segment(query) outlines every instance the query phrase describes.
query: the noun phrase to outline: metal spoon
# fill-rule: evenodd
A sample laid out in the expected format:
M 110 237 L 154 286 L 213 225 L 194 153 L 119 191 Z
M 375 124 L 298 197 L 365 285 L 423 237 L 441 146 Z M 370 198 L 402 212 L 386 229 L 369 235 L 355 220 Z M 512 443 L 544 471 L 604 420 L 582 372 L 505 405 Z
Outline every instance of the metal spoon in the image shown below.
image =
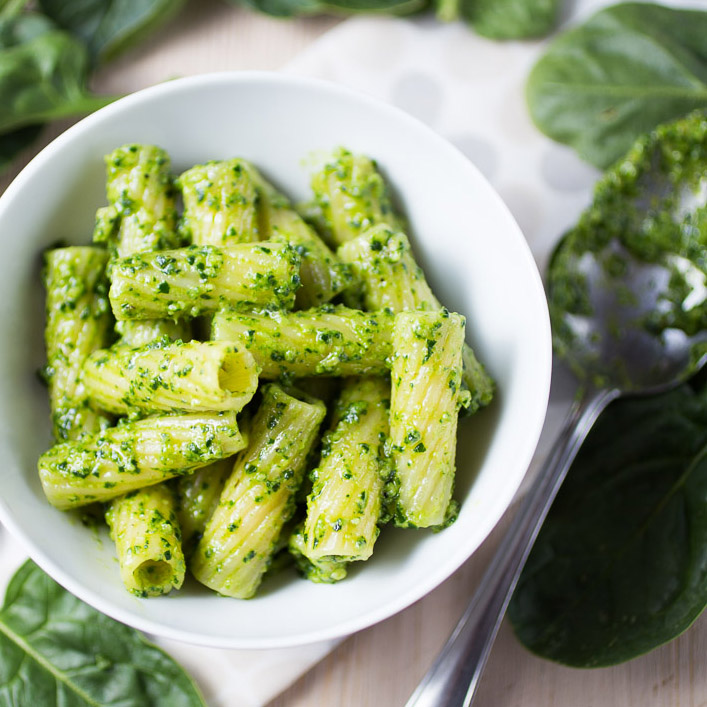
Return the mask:
M 691 334 L 671 325 L 671 312 L 707 306 L 703 273 L 683 258 L 669 258 L 653 264 L 638 260 L 614 239 L 598 252 L 564 252 L 565 265 L 582 290 L 585 314 L 561 314 L 552 319 L 556 347 L 581 380 L 584 391 L 570 411 L 560 435 L 519 509 L 468 607 L 439 656 L 408 701 L 406 707 L 467 707 L 472 703 L 486 661 L 522 569 L 541 526 L 567 472 L 588 432 L 604 407 L 621 395 L 647 395 L 668 391 L 694 374 L 707 360 L 706 331 Z M 674 278 L 677 272 L 692 289 L 684 300 L 675 302 Z M 665 194 L 666 183 L 651 184 L 651 194 Z M 706 210 L 704 198 L 691 205 L 691 211 Z M 555 259 L 565 246 L 564 240 L 555 252 Z

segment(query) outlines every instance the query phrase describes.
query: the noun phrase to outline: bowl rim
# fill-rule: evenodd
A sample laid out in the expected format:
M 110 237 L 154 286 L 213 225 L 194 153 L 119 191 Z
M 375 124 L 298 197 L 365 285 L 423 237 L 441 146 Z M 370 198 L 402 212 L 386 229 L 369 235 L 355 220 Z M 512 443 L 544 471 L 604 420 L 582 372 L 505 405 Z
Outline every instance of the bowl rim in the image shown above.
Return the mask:
M 552 351 L 550 321 L 542 280 L 526 239 L 510 211 L 496 190 L 474 164 L 457 148 L 419 119 L 392 105 L 361 92 L 324 79 L 299 76 L 280 71 L 218 71 L 172 80 L 135 91 L 81 119 L 50 142 L 22 169 L 0 197 L 0 220 L 15 197 L 54 154 L 79 137 L 84 130 L 131 109 L 135 105 L 164 96 L 210 85 L 266 84 L 272 86 L 301 87 L 356 101 L 426 133 L 448 157 L 486 183 L 495 202 L 494 208 L 504 211 L 515 232 L 519 254 L 526 261 L 528 280 L 538 301 L 538 339 L 543 343 L 537 347 L 542 355 L 539 361 L 535 384 L 539 394 L 534 398 L 535 408 L 528 410 L 530 423 L 524 430 L 524 444 L 517 449 L 515 483 L 505 485 L 493 502 L 494 511 L 487 516 L 479 544 L 470 550 L 462 544 L 442 563 L 431 568 L 424 581 L 420 581 L 390 601 L 349 619 L 334 623 L 327 627 L 292 636 L 261 638 L 257 640 L 215 636 L 172 627 L 116 605 L 74 579 L 46 552 L 28 539 L 5 499 L 0 494 L 0 521 L 20 543 L 32 560 L 64 588 L 84 602 L 116 620 L 150 634 L 185 643 L 216 648 L 241 649 L 278 649 L 311 644 L 345 637 L 393 616 L 428 594 L 453 574 L 483 543 L 508 509 L 526 474 L 539 440 L 548 406 L 552 365 Z

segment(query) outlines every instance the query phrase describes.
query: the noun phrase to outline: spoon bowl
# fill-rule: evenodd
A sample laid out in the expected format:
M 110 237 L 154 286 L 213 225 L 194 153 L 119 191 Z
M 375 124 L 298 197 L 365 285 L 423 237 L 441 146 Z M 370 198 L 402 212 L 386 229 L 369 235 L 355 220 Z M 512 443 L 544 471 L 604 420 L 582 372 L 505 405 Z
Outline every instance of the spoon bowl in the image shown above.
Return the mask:
M 701 364 L 705 354 L 699 350 L 707 338 L 707 333 L 703 331 L 693 334 L 676 327 L 662 327 L 661 320 L 670 308 L 667 297 L 671 292 L 671 269 L 664 264 L 640 261 L 619 243 L 613 242 L 598 254 L 589 250 L 568 255 L 565 264 L 575 281 L 583 290 L 584 303 L 582 314 L 553 310 L 553 324 L 556 348 L 578 378 L 594 388 L 616 388 L 624 394 L 652 394 L 662 392 L 688 379 Z M 609 262 L 613 263 L 612 270 L 606 266 Z M 694 299 L 692 290 L 687 297 Z

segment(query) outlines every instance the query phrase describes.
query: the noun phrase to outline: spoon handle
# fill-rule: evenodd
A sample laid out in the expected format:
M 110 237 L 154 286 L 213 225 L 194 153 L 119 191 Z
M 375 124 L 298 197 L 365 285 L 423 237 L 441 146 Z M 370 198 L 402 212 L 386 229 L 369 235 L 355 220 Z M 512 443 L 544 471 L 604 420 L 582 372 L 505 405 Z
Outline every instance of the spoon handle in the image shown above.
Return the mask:
M 516 516 L 496 552 L 465 612 L 441 652 L 408 701 L 405 707 L 467 707 L 471 704 L 493 643 L 521 571 L 540 528 L 567 472 L 581 445 L 599 415 L 609 402 L 618 396 L 618 390 L 590 391 L 572 406 L 563 428 L 544 465 L 540 470 L 528 493 L 520 503 Z

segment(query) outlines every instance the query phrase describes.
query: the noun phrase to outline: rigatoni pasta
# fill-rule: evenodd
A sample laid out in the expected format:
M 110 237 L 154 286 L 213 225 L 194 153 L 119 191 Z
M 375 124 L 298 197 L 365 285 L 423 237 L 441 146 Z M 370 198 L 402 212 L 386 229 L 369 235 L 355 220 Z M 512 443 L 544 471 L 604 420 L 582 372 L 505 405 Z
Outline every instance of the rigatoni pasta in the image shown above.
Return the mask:
M 221 493 L 233 469 L 235 458 L 230 457 L 201 468 L 191 474 L 177 478 L 176 489 L 178 501 L 178 517 L 184 543 L 186 547 L 193 549 L 192 545 L 200 539 L 203 534 L 206 524 L 213 514 L 218 504 Z
M 105 243 L 114 256 L 122 257 L 138 252 L 147 252 L 178 247 L 180 242 L 176 229 L 177 223 L 177 212 L 169 156 L 162 148 L 149 145 L 128 144 L 113 151 L 105 157 L 107 182 L 106 189 L 109 205 L 98 210 L 93 239 L 95 243 Z
M 295 506 L 294 499 L 304 474 L 307 459 L 326 411 L 325 406 L 320 401 L 305 399 L 289 394 L 276 384 L 270 384 L 265 388 L 262 401 L 250 427 L 248 447 L 239 457 L 221 495 L 218 506 L 208 522 L 193 557 L 192 571 L 197 580 L 224 595 L 240 598 L 249 598 L 253 596 L 271 559 L 283 526 L 291 518 Z
M 328 557 L 317 559 L 310 559 L 305 555 L 306 545 L 304 533 L 304 523 L 302 522 L 295 527 L 288 540 L 288 550 L 293 557 L 298 570 L 303 577 L 315 583 L 326 583 L 331 584 L 341 581 L 347 577 L 348 560 Z
M 230 598 L 253 598 L 265 576 L 290 562 L 310 581 L 329 584 L 345 579 L 351 562 L 369 560 L 382 527 L 391 520 L 402 528 L 441 528 L 454 520 L 455 443 L 459 408 L 473 398 L 469 412 L 489 401 L 494 385 L 464 340 L 465 318 L 442 307 L 415 258 L 374 160 L 338 148 L 312 179 L 317 209 L 301 213 L 247 161 L 237 157 L 198 165 L 173 178 L 167 153 L 153 145 L 124 145 L 106 157 L 108 206 L 98 211 L 93 246 L 56 249 L 47 254 L 47 372 L 56 442 L 38 461 L 40 481 L 50 503 L 63 511 L 102 503 L 126 588 L 140 598 L 165 594 L 182 586 L 187 568 L 204 585 Z M 185 206 L 180 218 L 176 205 L 179 190 Z
M 354 292 L 349 293 L 349 299 L 362 302 L 365 309 L 374 310 L 389 308 L 395 312 L 412 310 L 437 311 L 443 307 L 430 288 L 422 269 L 416 262 L 407 236 L 401 231 L 382 223 L 372 227 L 356 238 L 346 242 L 338 250 L 339 257 L 351 266 L 359 286 Z M 489 403 L 493 396 L 494 384 L 476 357 L 472 349 L 465 343 L 463 348 L 464 382 L 470 392 L 469 413 Z
M 442 308 L 427 282 L 424 273 L 414 259 L 408 238 L 402 231 L 394 230 L 386 224 L 379 224 L 368 229 L 361 235 L 343 244 L 338 251 L 339 257 L 350 265 L 359 283 L 364 309 L 371 310 L 389 308 L 396 312 L 411 310 L 438 310 Z
M 157 320 L 127 320 L 116 322 L 116 331 L 120 336 L 119 344 L 134 348 L 138 348 L 152 343 L 163 338 L 170 341 L 191 341 L 190 321 L 184 320 L 155 319 Z
M 184 204 L 182 231 L 193 244 L 224 246 L 259 240 L 257 203 L 258 195 L 246 163 L 239 159 L 212 161 L 191 168 L 180 175 L 175 184 L 181 191 Z
M 370 557 L 379 531 L 378 522 L 381 515 L 384 483 L 390 462 L 387 447 L 389 432 L 390 381 L 386 378 L 347 378 L 337 403 L 333 429 L 323 440 L 320 464 L 312 472 L 313 487 L 307 499 L 306 518 L 303 531 L 304 545 L 301 552 L 310 560 L 334 559 L 340 561 L 366 560 Z
M 300 276 L 301 284 L 296 294 L 296 306 L 300 309 L 314 307 L 328 302 L 352 284 L 352 276 L 350 267 L 341 261 L 314 230 L 291 206 L 288 200 L 261 177 L 255 168 L 251 167 L 259 192 L 260 220 L 260 231 L 263 238 L 275 242 L 283 242 L 291 244 L 301 256 Z
M 421 528 L 445 524 L 454 484 L 456 439 L 458 412 L 462 402 L 460 389 L 462 368 L 461 351 L 464 338 L 465 319 L 460 315 L 442 310 L 438 312 L 404 312 L 396 316 L 393 339 L 394 354 L 391 377 L 390 431 L 394 460 L 400 483 L 396 519 L 399 525 Z
M 45 494 L 52 505 L 60 509 L 76 508 L 97 501 L 106 501 L 133 490 L 152 485 L 166 479 L 190 472 L 209 463 L 232 455 L 246 446 L 237 425 L 236 412 L 206 413 L 153 417 L 138 421 L 124 423 L 78 441 L 56 445 L 41 456 L 38 463 L 40 478 Z
M 174 493 L 169 485 L 162 483 L 154 486 L 130 492 L 113 501 L 106 514 L 111 536 L 115 543 L 123 582 L 128 591 L 140 597 L 155 596 L 168 593 L 173 589 L 180 589 L 184 580 L 186 567 L 181 544 L 181 531 L 176 515 Z
M 245 348 L 222 342 L 168 342 L 161 341 L 138 348 L 121 347 L 96 351 L 86 360 L 83 370 L 83 378 L 87 393 L 96 404 L 114 413 L 126 414 L 136 410 L 144 413 L 242 410 L 255 394 L 258 381 L 258 369 L 252 356 Z
M 48 361 L 43 373 L 48 385 L 54 437 L 57 442 L 77 439 L 85 434 L 90 434 L 109 424 L 108 419 L 96 408 L 90 404 L 81 379 L 83 364 L 92 352 L 105 346 L 109 342 L 111 318 L 107 297 L 107 280 L 104 273 L 109 258 L 105 251 L 92 247 L 69 247 L 50 250 L 45 256 L 44 281 L 46 292 L 46 312 L 45 343 Z
M 261 370 L 261 378 L 274 379 L 283 375 L 295 377 L 364 375 L 369 374 L 386 375 L 389 369 L 387 360 L 391 352 L 391 339 L 394 314 L 389 311 L 366 313 L 341 306 L 326 305 L 315 309 L 290 312 L 271 311 L 260 314 L 245 314 L 224 310 L 215 315 L 212 324 L 212 336 L 213 340 L 233 342 L 249 350 Z
M 240 244 L 221 248 L 214 246 L 192 246 L 180 249 L 133 255 L 116 261 L 111 272 L 112 279 L 109 295 L 113 312 L 117 320 L 193 317 L 215 311 L 224 306 L 237 306 L 243 309 L 272 306 L 290 309 L 294 305 L 295 293 L 299 283 L 299 256 L 290 245 L 274 244 Z
M 379 223 L 398 224 L 386 184 L 378 170 L 375 161 L 363 155 L 354 154 L 343 148 L 337 148 L 313 176 L 311 182 L 314 197 L 330 236 L 336 244 L 340 245 L 356 237 L 372 226 Z

